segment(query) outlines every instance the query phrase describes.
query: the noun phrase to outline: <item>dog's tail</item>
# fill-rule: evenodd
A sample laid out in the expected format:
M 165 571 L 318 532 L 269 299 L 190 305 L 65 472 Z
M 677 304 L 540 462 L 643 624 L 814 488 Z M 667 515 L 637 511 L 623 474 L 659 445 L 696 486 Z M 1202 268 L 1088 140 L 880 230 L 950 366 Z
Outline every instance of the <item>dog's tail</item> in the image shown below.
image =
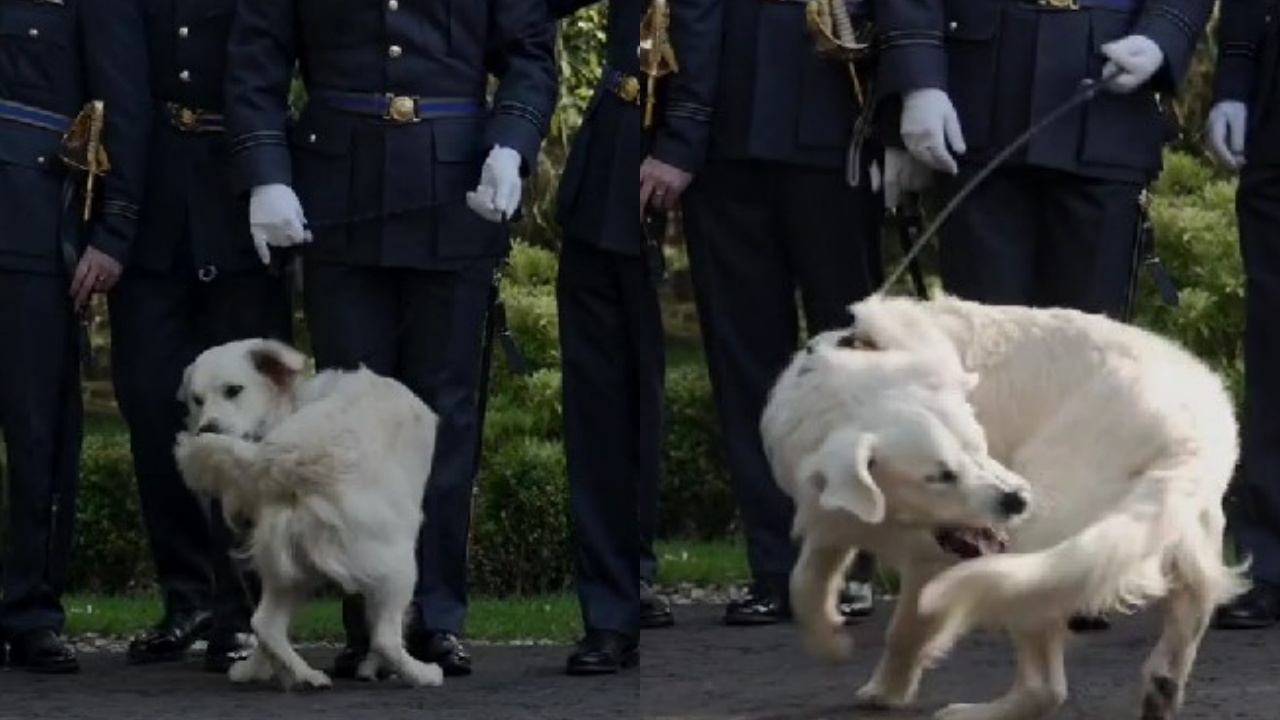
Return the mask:
M 1194 461 L 1156 467 L 1136 479 L 1136 486 L 1113 511 L 1074 536 L 1044 551 L 990 556 L 965 561 L 945 571 L 926 586 L 920 597 L 920 612 L 942 621 L 936 645 L 944 649 L 972 627 L 1034 625 L 1051 616 L 1065 619 L 1073 613 L 1130 612 L 1163 595 L 1175 584 L 1209 606 L 1225 602 L 1245 590 L 1244 566 L 1228 567 L 1222 556 L 1221 522 L 1205 515 L 1203 500 L 1196 496 L 1204 490 L 1193 478 L 1198 464 Z

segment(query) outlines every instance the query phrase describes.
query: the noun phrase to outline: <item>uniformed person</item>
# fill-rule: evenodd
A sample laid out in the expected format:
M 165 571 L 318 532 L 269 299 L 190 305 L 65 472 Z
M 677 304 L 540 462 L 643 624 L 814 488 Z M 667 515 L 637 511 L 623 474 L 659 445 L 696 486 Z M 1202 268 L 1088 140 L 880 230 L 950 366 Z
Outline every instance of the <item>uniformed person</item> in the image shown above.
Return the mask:
M 1236 203 L 1239 237 L 1245 277 L 1245 396 L 1242 423 L 1242 469 L 1236 501 L 1232 506 L 1230 531 L 1241 554 L 1253 557 L 1250 570 L 1253 587 L 1241 597 L 1217 610 L 1213 626 L 1222 629 L 1258 629 L 1270 627 L 1280 621 L 1280 405 L 1280 340 L 1273 327 L 1280 312 L 1280 253 L 1275 234 L 1280 221 L 1280 111 L 1280 39 L 1272 5 L 1254 0 L 1223 0 L 1219 18 L 1214 100 L 1206 126 L 1209 151 L 1223 167 L 1240 172 Z
M 134 0 L 0 0 L 0 309 L 0 421 L 7 453 L 9 538 L 0 565 L 0 661 L 35 672 L 75 672 L 80 668 L 74 651 L 60 640 L 66 616 L 62 601 L 73 538 L 83 421 L 79 360 L 87 338 L 78 319 L 93 295 L 109 291 L 119 278 L 133 242 L 142 194 L 147 112 L 145 55 L 131 41 L 140 10 Z M 100 139 L 104 153 L 93 151 Z M 87 202 L 90 222 L 83 222 Z
M 1126 318 L 1137 248 L 1141 192 L 1159 173 L 1170 124 L 1155 96 L 1178 92 L 1212 8 L 1213 0 L 878 0 L 877 22 L 882 38 L 876 93 L 890 103 L 901 101 L 901 138 L 912 157 L 948 177 L 944 191 L 952 194 L 1031 125 L 1073 97 L 1084 81 L 1097 81 L 1115 71 L 1105 91 L 1083 107 L 1039 129 L 1030 142 L 975 188 L 947 220 L 940 241 L 941 276 L 947 292 L 983 302 L 1067 307 Z
M 1171 125 L 1156 97 L 1178 92 L 1212 8 L 1213 0 L 877 0 L 876 17 L 881 36 L 876 91 L 885 113 L 901 112 L 896 128 L 910 158 L 947 178 L 942 191 L 949 197 L 1036 122 L 1073 98 L 1083 82 L 1107 80 L 1105 90 L 1081 108 L 1038 128 L 1029 142 L 966 195 L 942 228 L 939 253 L 943 286 L 950 294 L 987 303 L 1068 307 L 1128 320 L 1140 251 L 1141 193 L 1158 174 Z M 1105 619 L 1080 616 L 1071 621 L 1075 630 L 1104 629 Z
M 657 564 L 653 549 L 662 451 L 665 353 L 658 287 L 663 278 L 662 247 L 666 213 L 703 162 L 710 117 L 710 63 L 717 62 L 717 36 L 711 34 L 718 0 L 613 0 L 609 5 L 605 66 L 569 156 L 559 187 L 558 219 L 563 231 L 557 291 L 561 348 L 566 452 L 575 541 L 576 583 L 586 634 L 567 664 L 569 674 L 609 673 L 638 663 L 638 630 L 672 624 L 671 610 L 653 593 Z M 642 42 L 641 20 L 647 14 L 645 40 L 657 40 L 674 53 L 680 72 L 655 74 L 655 100 L 648 128 L 643 121 L 650 86 L 637 52 Z M 598 0 L 549 0 L 555 17 L 563 17 Z
M 772 476 L 762 448 L 758 425 L 767 392 L 799 343 L 802 328 L 811 334 L 848 323 L 847 306 L 874 290 L 882 201 L 866 177 L 875 149 L 866 147 L 857 170 L 865 180 L 852 187 L 846 175 L 847 151 L 860 110 L 856 87 L 845 64 L 819 55 L 806 22 L 805 3 L 780 0 L 723 0 L 722 23 L 714 32 L 722 38 L 707 164 L 683 196 L 683 219 L 700 326 L 727 453 L 728 469 L 743 521 L 753 582 L 745 596 L 728 605 L 725 620 L 731 624 L 767 624 L 790 617 L 788 578 L 796 558 L 790 535 L 793 507 Z M 869 613 L 869 562 L 860 574 L 859 601 L 843 604 L 848 615 Z
M 146 205 L 128 271 L 110 298 L 113 368 L 117 399 L 127 424 L 145 524 L 163 598 L 164 613 L 158 624 L 132 641 L 126 657 L 133 663 L 179 660 L 197 639 L 207 639 L 205 669 L 221 673 L 246 652 L 242 644 L 252 609 L 251 586 L 239 576 L 229 554 L 234 547 L 219 508 L 207 508 L 186 488 L 173 458 L 173 438 L 182 425 L 184 408 L 176 398 L 184 369 L 204 348 L 247 337 L 290 339 L 290 302 L 283 274 L 272 271 L 259 259 L 247 228 L 247 202 L 231 193 L 230 152 L 224 131 L 223 90 L 227 43 L 236 0 L 140 0 L 146 16 L 131 42 L 150 59 L 150 106 L 153 116 Z
M 558 96 L 553 31 L 544 0 L 392 0 L 381 3 L 353 3 L 346 0 L 255 0 L 239 4 L 230 42 L 227 110 L 238 192 L 250 195 L 250 226 L 257 240 L 273 247 L 302 245 L 304 306 L 317 364 L 322 367 L 366 367 L 404 382 L 441 416 L 433 467 L 424 505 L 416 595 L 407 639 L 409 652 L 423 661 L 439 663 L 447 676 L 470 674 L 472 661 L 459 639 L 467 610 L 467 557 L 478 432 L 477 404 L 486 313 L 497 264 L 510 245 L 506 224 L 518 210 L 523 180 L 533 169 Z M 348 642 L 333 668 L 335 676 L 350 676 L 368 649 L 368 632 L 361 604 L 353 599 L 343 605 Z M 287 97 L 295 61 L 299 63 L 309 99 L 296 122 L 288 121 Z M 485 95 L 491 73 L 500 79 L 491 107 Z

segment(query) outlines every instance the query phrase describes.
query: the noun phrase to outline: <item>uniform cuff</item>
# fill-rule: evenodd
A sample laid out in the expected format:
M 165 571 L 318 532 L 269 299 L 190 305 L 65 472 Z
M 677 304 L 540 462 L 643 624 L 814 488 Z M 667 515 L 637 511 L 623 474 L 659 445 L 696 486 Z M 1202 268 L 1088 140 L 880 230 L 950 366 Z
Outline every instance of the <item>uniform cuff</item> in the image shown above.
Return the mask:
M 237 137 L 232 143 L 234 172 L 233 183 L 237 193 L 248 193 L 255 187 L 272 184 L 292 185 L 290 152 L 284 133 L 263 131 Z
M 1186 78 L 1200 33 L 1193 21 L 1178 9 L 1163 5 L 1155 5 L 1143 14 L 1130 34 L 1148 37 L 1159 47 L 1165 59 L 1161 68 L 1152 79 L 1154 89 L 1170 93 L 1177 93 Z
M 893 31 L 885 33 L 880 39 L 877 63 L 877 97 L 901 95 L 916 89 L 933 88 L 947 91 L 947 69 L 946 54 L 941 31 Z
M 1215 72 L 1213 95 L 1214 103 L 1225 101 L 1235 101 L 1247 103 L 1252 97 L 1257 70 L 1257 61 L 1253 47 L 1244 43 L 1247 52 L 1237 47 L 1233 53 L 1230 43 L 1221 46 L 1220 55 Z
M 536 167 L 540 148 L 543 140 L 549 131 L 549 118 L 538 110 L 523 104 L 507 101 L 498 103 L 486 129 L 486 148 L 496 145 L 507 147 L 517 152 L 522 159 L 521 176 L 528 177 Z

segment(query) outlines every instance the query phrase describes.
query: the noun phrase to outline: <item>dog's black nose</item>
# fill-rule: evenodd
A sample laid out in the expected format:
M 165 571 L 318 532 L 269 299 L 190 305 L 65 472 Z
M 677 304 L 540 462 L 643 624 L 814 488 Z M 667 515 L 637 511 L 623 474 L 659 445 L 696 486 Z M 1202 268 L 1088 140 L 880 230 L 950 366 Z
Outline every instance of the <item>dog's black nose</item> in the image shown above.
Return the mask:
M 220 426 L 214 421 L 209 421 L 200 425 L 197 429 L 197 434 L 220 434 Z
M 1005 516 L 1012 517 L 1022 514 L 1027 509 L 1028 503 L 1026 498 L 1022 493 L 1006 491 L 1000 496 L 999 503 L 1000 512 Z

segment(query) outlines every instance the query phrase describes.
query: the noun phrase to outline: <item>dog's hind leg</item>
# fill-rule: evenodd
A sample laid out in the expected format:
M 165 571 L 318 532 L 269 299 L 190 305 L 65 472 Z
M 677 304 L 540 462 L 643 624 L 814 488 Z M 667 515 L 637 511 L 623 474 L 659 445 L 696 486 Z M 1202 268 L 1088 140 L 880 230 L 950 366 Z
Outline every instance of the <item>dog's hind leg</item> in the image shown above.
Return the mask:
M 306 592 L 298 588 L 275 586 L 264 581 L 261 600 L 251 619 L 251 625 L 259 644 L 258 651 L 267 653 L 276 668 L 277 674 L 286 688 L 298 684 L 312 688 L 326 688 L 332 685 L 331 679 L 323 672 L 311 667 L 292 647 L 288 634 L 293 615 L 306 597 Z
M 443 682 L 442 668 L 436 663 L 424 663 L 410 656 L 406 650 L 403 637 L 403 627 L 405 611 L 412 598 L 414 577 L 388 573 L 377 583 L 370 583 L 363 589 L 371 638 L 369 658 L 378 657 L 381 665 L 395 671 L 404 681 L 416 687 L 429 687 L 440 686 Z M 375 675 L 378 669 L 376 661 L 370 669 Z M 411 548 L 407 564 L 414 562 Z M 394 567 L 405 567 L 403 563 Z
M 843 630 L 845 624 L 836 605 L 839 587 L 856 553 L 856 548 L 824 538 L 810 536 L 805 538 L 798 558 L 790 577 L 790 598 L 793 614 L 807 649 L 817 657 L 832 663 L 846 663 L 852 657 L 852 640 Z
M 900 589 L 896 607 L 886 634 L 885 650 L 869 682 L 857 691 L 857 699 L 863 707 L 882 709 L 903 707 L 913 702 L 923 673 L 932 658 L 931 641 L 935 638 L 939 623 L 936 618 L 920 616 L 917 606 L 920 590 L 936 573 L 935 569 L 917 568 L 900 568 Z
M 935 714 L 935 720 L 1038 720 L 1049 717 L 1066 702 L 1068 691 L 1064 659 L 1067 629 L 1063 623 L 1054 621 L 1050 626 L 1028 630 L 1024 633 L 1011 633 L 1017 655 L 1017 673 L 1014 685 L 1004 696 L 992 702 L 983 704 L 952 704 Z

